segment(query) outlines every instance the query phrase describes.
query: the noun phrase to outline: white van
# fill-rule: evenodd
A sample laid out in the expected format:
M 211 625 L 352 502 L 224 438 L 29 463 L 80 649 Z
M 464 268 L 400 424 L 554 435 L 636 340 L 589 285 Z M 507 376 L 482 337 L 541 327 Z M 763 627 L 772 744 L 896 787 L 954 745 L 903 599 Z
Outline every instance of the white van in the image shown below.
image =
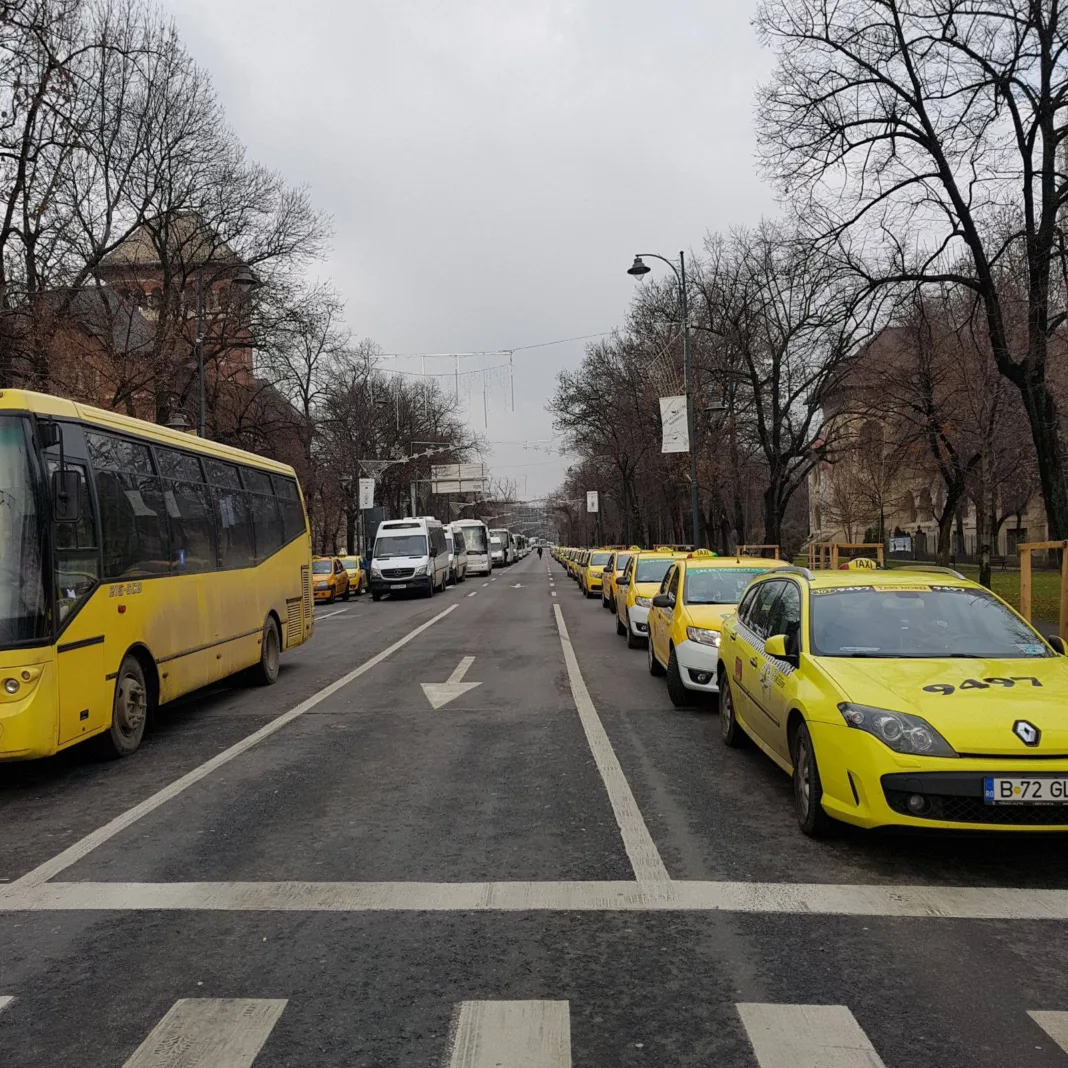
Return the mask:
M 468 556 L 464 532 L 454 523 L 444 528 L 449 558 L 449 574 L 448 581 L 453 584 L 465 581 L 468 565 Z
M 506 529 L 492 529 L 489 531 L 492 562 L 494 567 L 507 566 L 513 562 L 514 552 L 513 544 L 510 532 Z
M 493 566 L 490 554 L 490 535 L 486 524 L 479 520 L 467 519 L 458 521 L 452 524 L 453 529 L 463 531 L 467 554 L 467 573 L 473 575 L 490 574 Z
M 415 589 L 430 598 L 436 590 L 445 591 L 450 569 L 448 548 L 443 525 L 434 517 L 413 517 L 399 520 L 384 521 L 379 525 L 372 554 L 370 577 L 371 598 L 377 602 L 385 592 L 392 593 Z

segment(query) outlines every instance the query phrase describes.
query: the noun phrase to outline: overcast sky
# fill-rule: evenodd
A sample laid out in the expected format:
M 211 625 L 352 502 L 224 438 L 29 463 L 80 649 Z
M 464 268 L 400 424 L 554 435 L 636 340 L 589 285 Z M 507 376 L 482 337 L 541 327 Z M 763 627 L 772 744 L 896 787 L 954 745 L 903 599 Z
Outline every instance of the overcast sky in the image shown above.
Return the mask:
M 775 207 L 754 171 L 753 91 L 771 64 L 749 24 L 754 0 L 217 0 L 165 0 L 194 56 L 212 73 L 231 122 L 254 157 L 310 188 L 315 202 L 335 220 L 334 252 L 322 268 L 345 296 L 351 329 L 394 353 L 504 350 L 609 330 L 621 322 L 635 285 L 625 272 L 635 251 L 673 254 L 700 245 L 706 231 L 755 221 Z M 583 342 L 515 353 L 515 414 L 502 371 L 493 372 L 487 407 L 493 473 L 515 478 L 528 498 L 549 493 L 561 480 L 568 459 L 514 443 L 554 437 L 546 407 L 558 370 L 579 364 Z M 460 395 L 472 394 L 471 423 L 483 432 L 482 377 L 464 376 Z M 427 370 L 454 372 L 453 361 L 427 360 Z M 417 359 L 389 364 L 417 372 L 423 364 Z M 460 369 L 475 371 L 482 361 L 469 358 Z

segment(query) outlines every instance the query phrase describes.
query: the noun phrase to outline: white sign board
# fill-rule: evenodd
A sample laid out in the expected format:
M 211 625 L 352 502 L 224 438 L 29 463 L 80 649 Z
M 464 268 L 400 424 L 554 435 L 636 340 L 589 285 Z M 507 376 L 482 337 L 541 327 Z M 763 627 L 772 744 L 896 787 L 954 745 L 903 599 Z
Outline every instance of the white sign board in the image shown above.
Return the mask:
M 375 480 L 372 478 L 359 478 L 359 508 L 362 510 L 369 510 L 374 508 L 374 500 Z
M 912 551 L 912 540 L 911 536 L 903 536 L 899 537 L 892 537 L 889 542 L 889 550 L 891 553 L 898 552 L 908 552 Z
M 597 513 L 599 510 L 599 496 L 598 491 L 587 491 L 586 500 L 586 511 L 589 513 Z
M 431 471 L 432 492 L 436 494 L 465 493 L 475 493 L 484 491 L 486 477 L 484 464 L 479 463 L 463 464 L 433 465 Z
M 677 453 L 689 451 L 689 443 L 686 396 L 673 396 L 660 398 L 662 426 L 662 453 Z

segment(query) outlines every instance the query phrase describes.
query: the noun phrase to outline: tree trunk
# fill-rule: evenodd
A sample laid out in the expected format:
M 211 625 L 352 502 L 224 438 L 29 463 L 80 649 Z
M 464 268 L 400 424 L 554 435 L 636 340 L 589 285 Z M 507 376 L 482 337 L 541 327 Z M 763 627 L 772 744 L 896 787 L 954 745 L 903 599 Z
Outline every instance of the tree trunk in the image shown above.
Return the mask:
M 936 562 L 941 566 L 949 566 L 951 551 L 951 536 L 955 512 L 955 508 L 947 500 L 946 505 L 938 519 L 938 534 L 937 557 Z
M 990 589 L 992 580 L 991 572 L 992 542 L 991 531 L 993 524 L 991 520 L 992 509 L 987 507 L 987 497 L 994 495 L 990 483 L 990 461 L 988 449 L 984 449 L 981 461 L 979 484 L 975 501 L 976 519 L 977 548 L 979 559 L 979 583 Z
M 764 543 L 771 545 L 781 545 L 782 508 L 780 478 L 777 474 L 772 474 L 763 496 L 764 528 Z
M 1038 473 L 1046 511 L 1049 540 L 1068 539 L 1068 486 L 1066 482 L 1065 459 L 1059 432 L 1059 424 L 1056 400 L 1044 381 L 1029 381 L 1019 386 L 1023 402 L 1028 415 L 1036 451 Z

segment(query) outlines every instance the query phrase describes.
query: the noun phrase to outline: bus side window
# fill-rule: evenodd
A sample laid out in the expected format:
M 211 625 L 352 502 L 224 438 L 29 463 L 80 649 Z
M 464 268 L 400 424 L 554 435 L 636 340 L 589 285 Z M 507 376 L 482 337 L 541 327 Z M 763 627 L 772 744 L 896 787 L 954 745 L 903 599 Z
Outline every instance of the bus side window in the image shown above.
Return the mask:
M 266 473 L 247 467 L 241 467 L 241 475 L 250 500 L 255 538 L 255 553 L 257 561 L 263 561 L 281 548 L 285 543 L 283 520 L 279 502 L 275 499 L 270 476 Z
M 219 556 L 220 566 L 227 569 L 250 567 L 255 561 L 252 525 L 248 496 L 241 488 L 236 465 L 205 458 L 204 463 L 208 479 L 212 487 L 219 541 Z
M 305 515 L 300 499 L 296 483 L 293 479 L 278 475 L 273 475 L 274 488 L 281 508 L 284 528 L 284 537 L 286 543 L 305 533 L 306 527 Z
M 171 570 L 181 573 L 194 573 L 214 570 L 217 565 L 216 530 L 211 497 L 197 457 L 172 449 L 156 446 L 155 454 L 163 479 L 164 500 L 170 528 Z

